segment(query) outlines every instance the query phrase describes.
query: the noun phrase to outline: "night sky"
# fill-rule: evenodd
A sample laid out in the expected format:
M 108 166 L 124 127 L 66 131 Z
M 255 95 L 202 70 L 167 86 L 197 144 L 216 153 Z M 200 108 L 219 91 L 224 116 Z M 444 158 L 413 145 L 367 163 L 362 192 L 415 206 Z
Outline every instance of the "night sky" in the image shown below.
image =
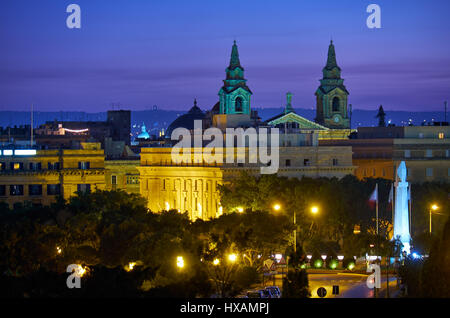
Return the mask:
M 0 110 L 28 110 L 32 102 L 38 111 L 78 110 L 91 112 L 104 111 L 111 108 L 111 103 L 120 103 L 123 109 L 144 110 L 156 105 L 160 108 L 186 110 L 192 107 L 194 97 L 202 109 L 211 108 L 218 99 L 217 94 L 225 77 L 233 40 L 237 40 L 242 65 L 252 93 L 252 107 L 279 107 L 285 104 L 285 92 L 293 92 L 293 106 L 297 108 L 315 108 L 315 92 L 322 74 L 331 37 L 335 45 L 337 57 L 353 108 L 374 109 L 382 103 L 386 110 L 441 110 L 445 99 L 450 99 L 450 1 L 362 0 L 267 1 L 259 0 L 152 1 L 148 0 L 0 0 Z M 73 2 L 81 6 L 82 26 L 79 30 L 66 28 L 66 7 Z M 372 2 L 381 6 L 382 29 L 368 29 L 366 8 Z

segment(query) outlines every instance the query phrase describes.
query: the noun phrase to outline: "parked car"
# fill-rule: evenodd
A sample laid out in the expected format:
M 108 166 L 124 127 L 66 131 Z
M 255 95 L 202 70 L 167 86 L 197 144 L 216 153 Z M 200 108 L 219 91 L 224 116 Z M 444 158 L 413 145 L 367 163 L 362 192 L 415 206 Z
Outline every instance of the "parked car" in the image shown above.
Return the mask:
M 250 298 L 270 298 L 270 295 L 268 291 L 266 290 L 252 290 L 247 292 L 247 297 Z
M 281 292 L 278 286 L 269 286 L 264 289 L 268 290 L 270 292 L 271 296 L 270 298 L 281 298 Z

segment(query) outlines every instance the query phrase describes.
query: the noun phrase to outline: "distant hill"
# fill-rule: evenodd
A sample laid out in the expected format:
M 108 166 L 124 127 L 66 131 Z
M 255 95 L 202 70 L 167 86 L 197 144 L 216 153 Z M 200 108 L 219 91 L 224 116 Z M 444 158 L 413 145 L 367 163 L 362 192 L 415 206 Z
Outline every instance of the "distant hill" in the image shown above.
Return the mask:
M 147 130 L 151 134 L 157 135 L 162 128 L 166 129 L 171 122 L 187 111 L 165 110 L 145 110 L 143 111 L 132 111 L 131 122 L 132 120 L 132 131 L 133 135 L 140 132 L 142 123 L 145 123 Z M 34 112 L 34 126 L 36 127 L 48 121 L 58 120 L 59 121 L 102 121 L 106 120 L 106 112 L 91 113 L 81 112 L 63 112 Z M 444 112 L 417 112 L 395 111 L 386 111 L 386 122 L 390 122 L 398 126 L 402 126 L 407 124 L 410 119 L 413 125 L 419 125 L 424 121 L 444 121 Z M 27 125 L 30 123 L 30 112 L 8 111 L 0 111 L 0 127 Z M 352 122 L 352 128 L 372 126 L 378 125 L 375 117 L 378 111 L 360 110 L 357 109 L 353 111 Z M 260 117 L 265 120 L 281 113 L 283 108 L 256 108 Z M 315 110 L 309 109 L 294 109 L 298 114 L 310 120 L 314 120 L 315 114 Z

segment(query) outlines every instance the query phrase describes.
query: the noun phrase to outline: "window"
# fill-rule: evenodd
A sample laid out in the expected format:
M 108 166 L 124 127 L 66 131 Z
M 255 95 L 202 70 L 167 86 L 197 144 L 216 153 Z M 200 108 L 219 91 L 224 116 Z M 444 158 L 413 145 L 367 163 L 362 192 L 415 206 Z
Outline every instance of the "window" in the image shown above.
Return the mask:
M 308 159 L 304 159 L 304 166 L 310 166 L 310 160 Z
M 386 176 L 386 172 L 384 167 L 382 170 L 382 176 L 385 177 Z
M 405 158 L 410 158 L 411 156 L 411 151 L 409 150 L 404 150 L 404 154 Z
M 6 196 L 6 186 L 4 185 L 0 185 L 0 196 Z
M 59 162 L 49 162 L 48 165 L 48 170 L 58 170 L 60 169 L 60 165 Z
M 42 185 L 38 185 L 34 184 L 33 185 L 29 185 L 29 195 L 32 196 L 38 196 L 42 195 Z
M 127 184 L 139 184 L 139 176 L 132 175 L 128 175 L 127 178 Z
M 427 158 L 431 158 L 433 155 L 432 150 L 428 149 L 427 148 L 425 155 Z
M 428 177 L 432 177 L 433 175 L 433 168 L 426 168 L 426 176 Z
M 450 155 L 450 150 L 446 150 L 446 157 L 449 157 Z
M 24 193 L 24 186 L 22 185 L 10 185 L 10 195 L 13 196 L 22 196 Z
M 364 169 L 363 172 L 363 176 L 367 176 L 367 169 Z
M 80 169 L 85 170 L 90 169 L 90 162 L 78 162 L 78 169 Z
M 39 161 L 38 163 L 34 162 L 30 162 L 29 165 L 29 169 L 35 171 L 41 170 L 41 164 Z
M 1 171 L 5 170 L 6 164 L 4 162 L 0 162 L 0 170 L 3 170 Z
M 333 157 L 332 164 L 334 166 L 338 166 L 338 159 L 334 158 Z
M 237 97 L 235 101 L 235 112 L 242 112 L 243 110 L 243 102 L 241 97 Z
M 376 176 L 376 170 L 377 169 L 373 168 L 373 176 Z
M 89 184 L 78 184 L 77 187 L 77 191 L 79 192 L 86 193 L 90 193 L 91 191 L 91 185 Z
M 113 175 L 111 177 L 111 184 L 113 185 L 117 185 L 117 176 Z
M 60 184 L 48 184 L 47 187 L 47 195 L 60 195 L 61 191 L 61 189 Z
M 424 134 L 423 133 L 419 133 L 419 137 L 420 139 L 424 138 Z
M 334 97 L 332 103 L 332 111 L 335 112 L 339 112 L 340 110 L 340 101 L 338 97 Z
M 291 165 L 291 160 L 290 159 L 286 159 L 285 166 L 290 167 Z
M 444 135 L 445 136 L 443 132 L 439 132 L 441 133 L 438 133 L 438 138 L 440 139 L 444 139 Z
M 11 170 L 23 170 L 23 163 L 19 162 L 11 162 L 10 165 Z
M 163 179 L 163 190 L 166 190 L 166 179 Z

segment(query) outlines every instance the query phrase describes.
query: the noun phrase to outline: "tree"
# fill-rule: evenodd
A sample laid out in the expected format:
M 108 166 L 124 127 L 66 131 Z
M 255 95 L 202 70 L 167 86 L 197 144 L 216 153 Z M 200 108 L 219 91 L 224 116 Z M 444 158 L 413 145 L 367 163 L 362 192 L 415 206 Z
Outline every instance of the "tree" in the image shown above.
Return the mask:
M 381 104 L 378 110 L 378 114 L 377 112 L 376 118 L 378 118 L 378 127 L 386 127 L 386 125 L 385 118 L 386 114 L 383 109 L 382 105 Z
M 301 267 L 305 264 L 305 254 L 301 246 L 297 246 L 296 253 L 291 249 L 289 253 L 288 264 L 288 271 L 287 275 L 283 279 L 283 289 L 282 298 L 303 298 L 310 297 L 308 276 L 306 270 Z

